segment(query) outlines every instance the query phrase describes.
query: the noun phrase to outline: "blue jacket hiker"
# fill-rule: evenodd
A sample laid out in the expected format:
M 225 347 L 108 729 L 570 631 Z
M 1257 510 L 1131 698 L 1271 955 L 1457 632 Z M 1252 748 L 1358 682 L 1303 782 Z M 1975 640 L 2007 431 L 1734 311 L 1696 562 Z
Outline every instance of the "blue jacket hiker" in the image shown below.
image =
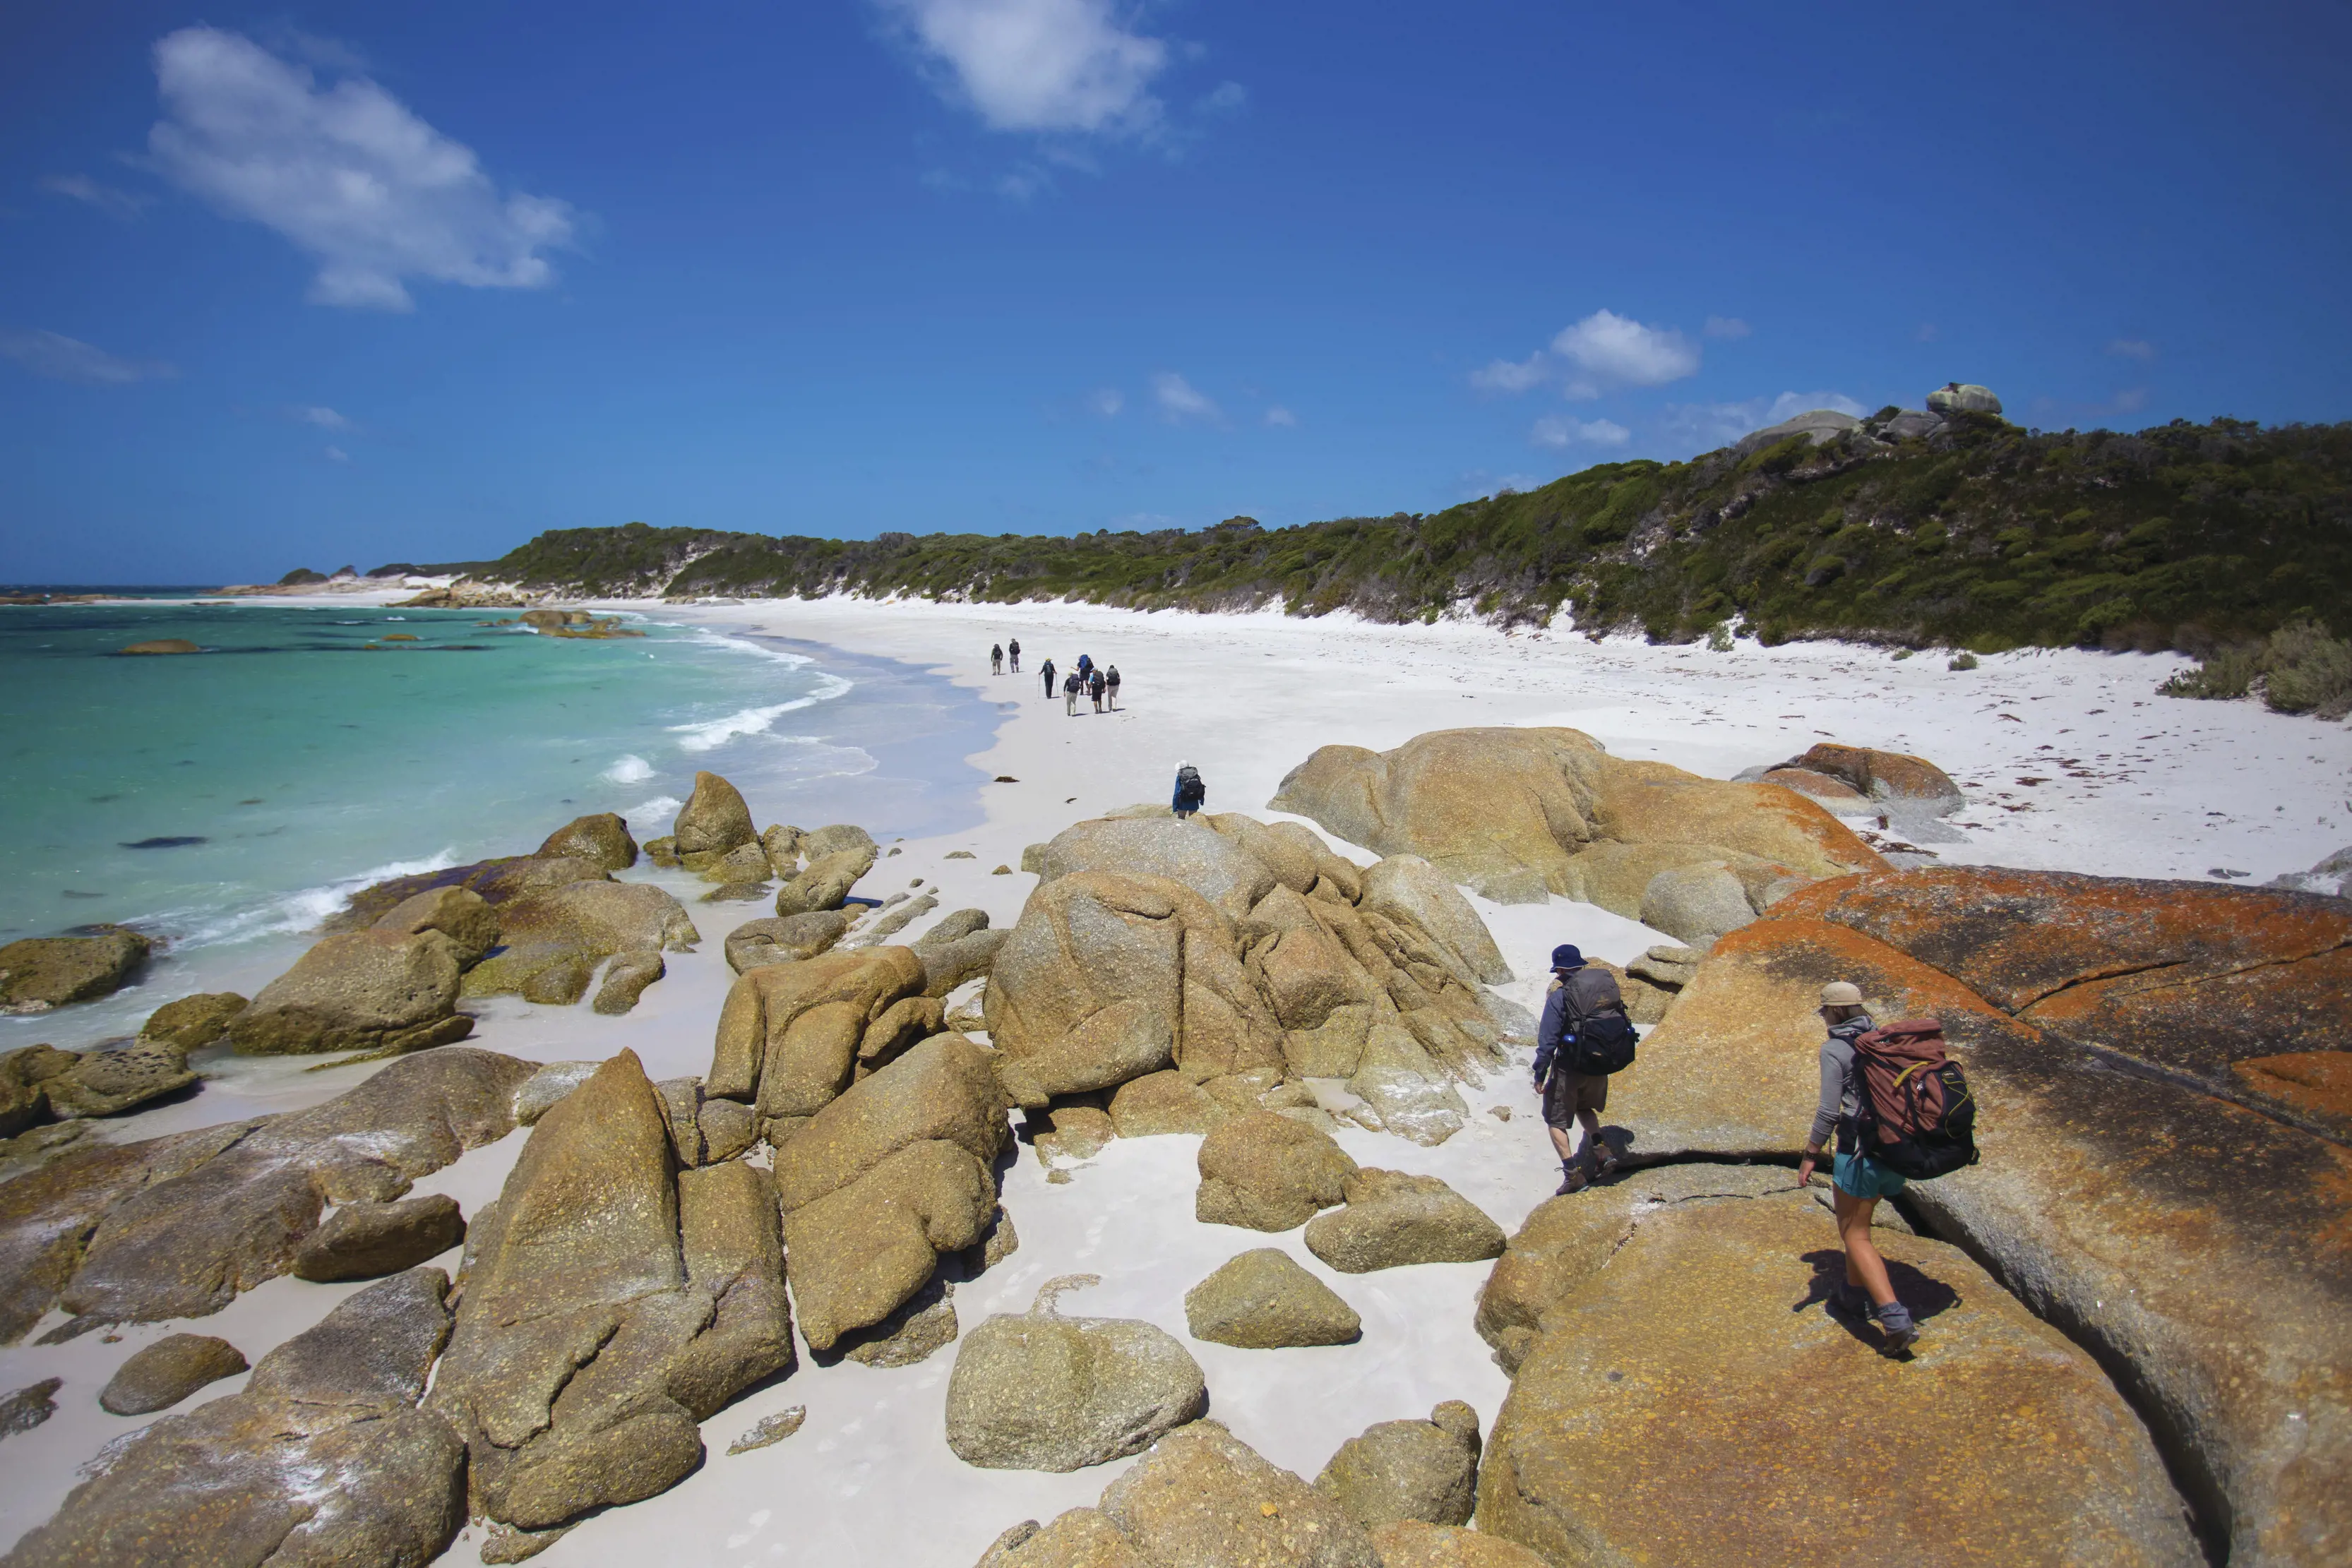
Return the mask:
M 1177 773 L 1171 808 L 1179 820 L 1183 820 L 1201 810 L 1205 800 L 1205 786 L 1197 769 L 1188 762 L 1181 762 Z
M 1605 1009 L 1623 1007 L 1617 981 L 1608 971 L 1588 967 L 1578 946 L 1564 944 L 1553 949 L 1551 959 L 1555 978 L 1548 993 L 1538 1027 L 1534 1074 L 1549 1137 L 1563 1166 L 1563 1180 L 1557 1196 L 1580 1192 L 1596 1175 L 1606 1175 L 1617 1166 L 1617 1156 L 1601 1137 L 1599 1116 L 1606 1107 L 1609 1079 L 1605 1074 L 1590 1075 L 1574 1072 L 1567 1055 L 1580 1020 Z M 1581 1147 L 1571 1139 L 1569 1129 L 1572 1124 L 1581 1128 Z

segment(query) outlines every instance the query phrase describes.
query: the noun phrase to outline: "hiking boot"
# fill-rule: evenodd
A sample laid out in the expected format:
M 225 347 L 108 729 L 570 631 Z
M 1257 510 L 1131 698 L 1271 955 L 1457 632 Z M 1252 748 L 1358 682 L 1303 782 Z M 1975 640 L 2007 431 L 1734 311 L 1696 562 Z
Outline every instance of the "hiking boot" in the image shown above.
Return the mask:
M 1591 1178 L 1581 1167 L 1571 1166 L 1565 1169 L 1563 1180 L 1556 1191 L 1555 1196 L 1568 1196 L 1581 1192 L 1591 1184 Z
M 1891 1353 L 1906 1350 L 1918 1339 L 1918 1330 L 1906 1308 L 1900 1301 L 1874 1308 L 1871 1314 L 1876 1321 L 1887 1351 Z
M 1606 1176 L 1615 1173 L 1620 1167 L 1620 1158 L 1614 1150 L 1603 1144 L 1598 1154 L 1596 1176 Z

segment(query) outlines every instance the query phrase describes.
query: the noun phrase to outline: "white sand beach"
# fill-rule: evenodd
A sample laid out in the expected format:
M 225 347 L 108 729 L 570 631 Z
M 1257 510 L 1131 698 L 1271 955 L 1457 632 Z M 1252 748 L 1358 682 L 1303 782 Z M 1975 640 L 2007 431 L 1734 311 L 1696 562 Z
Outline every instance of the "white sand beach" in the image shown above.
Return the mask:
M 1840 644 L 1674 648 L 1454 622 L 1391 628 L 1341 616 L 1144 614 L 1067 604 L 969 605 L 835 600 L 614 608 L 821 643 L 929 667 L 1003 708 L 993 747 L 969 758 L 984 816 L 971 831 L 892 844 L 858 892 L 936 888 L 940 913 L 975 906 L 1010 925 L 1036 880 L 1018 871 L 1024 847 L 1108 809 L 1166 799 L 1180 759 L 1202 770 L 1210 809 L 1263 815 L 1283 776 L 1325 743 L 1388 748 L 1426 730 L 1477 725 L 1574 727 L 1622 756 L 1659 759 L 1717 778 L 1793 756 L 1821 738 L 1924 755 L 1958 779 L 1970 797 L 1948 841 L 1917 845 L 1948 860 L 2143 877 L 2270 876 L 2305 869 L 2352 839 L 2352 729 L 2230 705 L 2158 697 L 2180 658 L 2057 652 L 1992 655 L 1974 671 Z M 1311 1478 L 1340 1441 L 1375 1421 L 1425 1415 L 1438 1400 L 1465 1398 L 1491 1422 L 1507 1385 L 1470 1323 L 1487 1264 L 1427 1265 L 1368 1276 L 1337 1275 L 1307 1253 L 1298 1233 L 1269 1238 L 1192 1220 L 1194 1136 L 1119 1140 L 1056 1184 L 1024 1146 L 1003 1191 L 1021 1249 L 955 1298 L 966 1327 L 992 1312 L 1023 1310 L 1047 1279 L 1087 1271 L 1103 1281 L 1066 1301 L 1075 1314 L 1144 1317 L 1183 1337 L 1182 1293 L 1231 1254 L 1279 1245 L 1340 1292 L 1366 1320 L 1361 1342 L 1336 1348 L 1249 1352 L 1186 1342 L 1207 1373 L 1213 1415 L 1274 1461 Z M 942 1440 L 951 1349 L 907 1369 L 801 1366 L 704 1423 L 707 1462 L 669 1493 L 587 1520 L 539 1559 L 548 1564 L 822 1563 L 831 1568 L 965 1568 L 1006 1525 L 1091 1501 L 1125 1462 L 1062 1476 L 971 1469 Z M 0 1493 L 0 1541 L 46 1518 L 100 1446 L 139 1425 L 99 1411 L 95 1391 L 131 1352 L 174 1331 L 223 1334 L 255 1360 L 356 1288 L 273 1280 L 215 1317 L 0 1350 L 0 1390 L 62 1376 L 58 1413 L 34 1437 L 10 1440 Z M 654 1077 L 704 1071 L 729 974 L 719 938 L 761 906 L 692 904 L 702 883 L 639 867 L 688 900 L 705 939 L 624 1019 L 503 1000 L 481 1009 L 473 1044 L 540 1061 L 600 1057 L 631 1047 Z M 1471 1124 L 1436 1149 L 1345 1127 L 1339 1139 L 1361 1164 L 1442 1176 L 1511 1231 L 1559 1179 L 1524 1072 L 1513 1067 L 1466 1095 Z M 1534 1002 L 1548 947 L 1566 939 L 1621 963 L 1664 937 L 1594 907 L 1555 899 L 1549 905 L 1477 904 L 1518 977 L 1504 994 Z M 107 1129 L 126 1140 L 326 1099 L 369 1071 L 271 1067 Z M 1082 652 L 1123 672 L 1121 711 L 1071 718 L 1035 673 L 1048 656 L 1066 669 Z M 494 1197 L 528 1134 L 519 1132 L 417 1183 L 475 1209 Z M 804 1405 L 806 1427 L 776 1446 L 730 1458 L 727 1445 L 763 1416 Z M 1018 636 L 1024 673 L 990 675 L 989 644 Z M 478 1527 L 445 1561 L 478 1562 Z M 752 798 L 762 824 L 786 812 Z M 1790 1107 L 1792 1145 L 1807 1108 Z

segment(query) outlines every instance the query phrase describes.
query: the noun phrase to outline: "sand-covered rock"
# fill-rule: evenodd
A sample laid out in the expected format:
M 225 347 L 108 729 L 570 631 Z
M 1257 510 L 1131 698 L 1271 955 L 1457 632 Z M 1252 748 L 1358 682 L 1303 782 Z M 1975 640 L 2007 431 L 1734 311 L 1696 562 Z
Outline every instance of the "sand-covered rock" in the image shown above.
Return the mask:
M 216 1312 L 239 1291 L 287 1271 L 325 1203 L 398 1198 L 412 1180 L 511 1130 L 513 1092 L 531 1072 L 531 1064 L 460 1046 L 402 1059 L 341 1096 L 305 1111 L 132 1144 L 77 1150 L 30 1174 L 0 1185 L 0 1343 L 17 1338 L 52 1304 L 103 1322 L 147 1322 Z
M 1469 1111 L 1457 1091 L 1436 1076 L 1385 1065 L 1360 1068 L 1348 1082 L 1349 1091 L 1359 1097 L 1382 1130 L 1427 1147 L 1442 1144 L 1465 1125 Z
M 1399 1521 L 1377 1526 L 1369 1532 L 1382 1568 L 1547 1568 L 1546 1561 L 1522 1546 L 1471 1529 L 1437 1526 L 1416 1521 Z
M 1245 1348 L 1272 1348 L 1352 1343 L 1361 1336 L 1361 1318 L 1343 1299 L 1280 1249 L 1265 1248 L 1244 1252 L 1226 1261 L 1185 1295 L 1188 1329 L 1193 1338 Z
M 764 965 L 809 958 L 832 947 L 848 929 L 855 916 L 839 909 L 752 920 L 736 927 L 725 939 L 725 953 L 730 967 L 738 974 Z
M 1737 857 L 1780 865 L 1802 880 L 1881 867 L 1879 857 L 1820 806 L 1777 787 L 1710 781 L 1662 764 L 1615 759 L 1582 733 L 1558 727 L 1443 730 L 1423 735 L 1385 754 L 1346 746 L 1324 747 L 1286 778 L 1271 808 L 1311 817 L 1335 834 L 1384 854 L 1421 855 L 1447 876 L 1501 902 L 1538 902 L 1548 893 L 1599 904 L 1618 914 L 1639 918 L 1643 894 L 1655 873 L 1694 862 Z
M 740 793 L 723 776 L 698 770 L 690 797 L 676 816 L 672 835 L 675 853 L 682 859 L 690 855 L 721 855 L 758 839 L 752 817 Z
M 2342 1059 L 2344 998 L 2352 992 L 2352 912 L 2340 901 L 2283 891 L 1938 866 L 1808 888 L 1718 945 L 1612 1092 L 1610 1119 L 1632 1130 L 1635 1154 L 1786 1154 L 1817 1086 L 1818 986 L 1832 978 L 1860 984 L 1879 1017 L 1937 1016 L 1976 1096 L 1981 1164 L 1911 1189 L 1911 1201 L 1939 1233 L 1961 1239 L 2036 1310 L 2070 1325 L 2136 1383 L 2152 1426 L 2186 1460 L 2181 1474 L 2203 1511 L 2231 1533 L 2234 1562 L 2301 1563 L 2352 1536 L 2352 1502 L 2320 1479 L 2311 1455 L 2352 1453 L 2352 1260 L 2328 1239 L 2347 1224 L 2343 1088 L 2312 1063 Z
M 633 1051 L 623 1051 L 539 1121 L 495 1206 L 477 1217 L 467 1288 L 449 1351 L 436 1379 L 432 1405 L 466 1436 L 475 1506 L 493 1519 L 525 1531 L 547 1530 L 598 1506 L 635 1501 L 671 1487 L 701 1461 L 698 1425 L 741 1389 L 789 1364 L 793 1353 L 772 1189 L 765 1173 L 740 1161 L 678 1174 L 657 1096 Z
M 323 936 L 286 973 L 265 987 L 228 1027 L 233 1045 L 239 1054 L 281 1054 L 358 1051 L 394 1053 L 446 1044 L 470 1034 L 474 1020 L 455 1009 L 464 968 L 460 947 L 440 931 L 373 928 Z
M 1174 1064 L 1196 1080 L 1281 1062 L 1281 1030 L 1236 956 L 1232 923 L 1191 888 L 1164 878 L 1080 870 L 1041 884 L 992 964 L 983 1005 L 992 1040 L 1005 1059 L 1000 1071 L 1023 1103 L 1040 1103 L 1053 1096 L 1107 1089 Z M 1223 841 L 1204 828 L 1201 835 L 1222 848 Z
M 615 813 L 606 812 L 581 816 L 549 835 L 535 853 L 541 858 L 568 857 L 591 861 L 608 872 L 628 869 L 635 864 L 640 852 L 625 820 Z
M 34 1012 L 110 995 L 128 981 L 146 960 L 152 947 L 148 937 L 124 927 L 110 925 L 87 929 L 86 935 L 23 939 L 0 946 L 0 1011 Z
M 1318 1211 L 1345 1202 L 1345 1183 L 1358 1170 L 1355 1163 L 1328 1134 L 1274 1111 L 1259 1110 L 1218 1124 L 1203 1140 L 1197 1159 L 1200 1179 L 1194 1215 L 1201 1223 L 1225 1224 L 1272 1232 L 1288 1230 L 1308 1221 Z
M 1304 1239 L 1311 1252 L 1333 1268 L 1352 1274 L 1419 1263 L 1478 1261 L 1499 1257 L 1505 1249 L 1506 1235 L 1491 1218 L 1438 1177 L 1367 1167 L 1350 1171 L 1341 1184 L 1346 1207 L 1309 1221 Z
M 249 1369 L 244 1354 L 226 1340 L 207 1335 L 175 1333 L 152 1343 L 128 1357 L 100 1393 L 100 1406 L 111 1414 L 127 1416 L 150 1414 L 174 1406 L 203 1386 Z
M 294 1255 L 291 1271 L 299 1279 L 320 1282 L 377 1278 L 411 1269 L 459 1244 L 467 1230 L 457 1202 L 446 1195 L 433 1194 L 386 1203 L 361 1202 L 341 1206 L 305 1239 Z
M 1478 1420 L 1475 1408 L 1461 1401 L 1448 1401 L 1436 1406 L 1428 1419 L 1380 1422 L 1341 1446 L 1314 1482 L 1316 1489 L 1339 1502 L 1352 1519 L 1368 1529 L 1402 1521 L 1416 1521 L 1443 1527 L 1468 1524 L 1475 1506 L 1478 1461 L 1481 1448 Z
M 1369 1539 L 1336 1501 L 1262 1458 L 1216 1422 L 1203 1420 L 1169 1436 L 1148 1457 L 1107 1488 L 1098 1504 L 1102 1514 L 1135 1544 L 1147 1563 L 1186 1568 L 1240 1563 L 1268 1568 L 1380 1568 Z
M 871 846 L 862 849 L 849 849 L 814 858 L 779 890 L 773 908 L 779 917 L 840 909 L 859 880 L 871 869 L 876 856 Z
M 243 1392 L 162 1419 L 101 1450 L 53 1518 L 24 1535 L 7 1559 L 13 1568 L 82 1568 L 98 1563 L 220 1565 L 363 1563 L 421 1568 L 446 1548 L 466 1516 L 465 1448 L 442 1419 L 415 1407 L 436 1355 L 448 1337 L 447 1278 L 438 1270 L 417 1270 L 367 1288 L 263 1358 Z
M 706 1088 L 713 1095 L 755 1103 L 762 1119 L 804 1117 L 815 1114 L 850 1085 L 869 1030 L 899 1036 L 904 1017 L 890 1017 L 894 1005 L 922 991 L 923 966 L 908 948 L 887 946 L 825 953 L 807 960 L 753 967 L 736 979 L 721 1009 Z
M 408 936 L 436 930 L 450 939 L 461 967 L 470 967 L 499 944 L 501 928 L 498 913 L 481 895 L 467 888 L 446 886 L 416 894 L 398 904 L 373 923 L 374 929 Z
M 1790 1196 L 1694 1206 L 1639 1225 L 1612 1259 L 1550 1310 L 1491 1433 L 1479 1489 L 1480 1528 L 1530 1547 L 1549 1562 L 1615 1561 L 1706 1565 L 1814 1562 L 1827 1541 L 1870 1541 L 1874 1554 L 1916 1563 L 2110 1563 L 2191 1568 L 2201 1561 L 2154 1445 L 2091 1357 L 2021 1306 L 1954 1247 L 1886 1232 L 1878 1242 L 1925 1334 L 1914 1354 L 1895 1360 L 1873 1352 L 1875 1333 L 1822 1310 L 1829 1285 L 1843 1274 L 1833 1230 L 1814 1204 Z M 1857 1485 L 1850 1434 L 1858 1412 L 1933 1412 L 1933 1418 L 1870 1421 L 1871 1476 L 1934 1478 L 1933 1485 Z
M 963 1337 L 948 1386 L 946 1421 L 948 1444 L 961 1460 L 983 1468 L 1068 1471 L 1136 1453 L 1205 1409 L 1205 1383 L 1199 1366 L 1177 1341 L 1153 1324 L 1133 1320 L 1063 1317 L 1054 1308 L 1052 1285 L 1029 1314 L 995 1314 Z
M 515 993 L 532 1002 L 567 1006 L 584 995 L 598 965 L 620 953 L 690 951 L 700 936 L 684 905 L 667 892 L 649 883 L 584 880 L 510 900 L 499 907 L 505 946 L 466 974 L 463 991 L 472 997 Z
M 250 1003 L 248 998 L 235 992 L 191 994 L 156 1009 L 140 1028 L 139 1040 L 172 1048 L 184 1054 L 215 1044 L 226 1037 L 229 1022 Z

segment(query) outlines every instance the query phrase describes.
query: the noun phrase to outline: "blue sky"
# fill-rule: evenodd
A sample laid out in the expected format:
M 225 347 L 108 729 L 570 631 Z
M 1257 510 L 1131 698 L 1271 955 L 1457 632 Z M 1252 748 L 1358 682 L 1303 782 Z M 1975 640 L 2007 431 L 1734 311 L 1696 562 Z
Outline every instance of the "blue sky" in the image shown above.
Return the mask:
M 0 16 L 0 580 L 238 581 L 310 567 L 493 557 L 542 528 L 630 521 L 856 537 L 887 529 L 1050 532 L 1424 510 L 1622 456 L 1683 457 L 1804 407 L 1914 405 L 1948 379 L 1990 384 L 2021 423 L 2127 426 L 2223 413 L 2271 422 L 2352 418 L 2352 12 L 2316 4 L 1895 6 L 1114 4 L 1114 0 L 844 0 L 656 7 L 575 4 L 16 6 Z

